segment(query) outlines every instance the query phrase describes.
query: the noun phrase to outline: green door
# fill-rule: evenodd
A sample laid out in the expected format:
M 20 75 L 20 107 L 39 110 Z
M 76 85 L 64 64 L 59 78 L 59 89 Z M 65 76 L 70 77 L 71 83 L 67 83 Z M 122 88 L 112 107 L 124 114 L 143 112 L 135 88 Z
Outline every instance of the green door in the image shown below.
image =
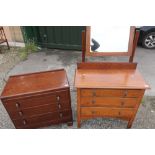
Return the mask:
M 66 49 L 75 50 L 81 50 L 81 34 L 83 29 L 84 31 L 85 27 L 86 26 L 24 26 L 26 27 L 22 27 L 26 40 L 29 39 L 34 39 L 37 45 L 41 46 L 42 47 L 58 49 L 63 49 L 68 50 Z

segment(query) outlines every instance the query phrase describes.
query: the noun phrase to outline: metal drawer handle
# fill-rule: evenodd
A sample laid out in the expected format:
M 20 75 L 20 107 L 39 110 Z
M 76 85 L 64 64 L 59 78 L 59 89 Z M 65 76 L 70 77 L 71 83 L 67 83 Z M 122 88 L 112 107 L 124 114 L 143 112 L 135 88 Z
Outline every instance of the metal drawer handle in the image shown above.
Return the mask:
M 23 112 L 21 111 L 19 111 L 19 115 L 22 116 L 23 114 Z
M 125 98 L 128 94 L 128 91 L 126 90 L 125 89 L 124 96 Z
M 121 103 L 121 104 L 123 107 L 125 103 L 124 102 L 123 100 Z
M 18 108 L 20 107 L 20 103 L 16 102 L 18 103 L 15 104 L 17 109 Z
M 60 115 L 61 119 L 63 115 L 61 112 Z
M 25 120 L 23 120 L 23 124 L 26 125 L 27 123 L 27 121 Z
M 118 113 L 119 117 L 121 114 L 120 110 Z
M 60 104 L 58 105 L 59 109 L 61 109 L 61 105 Z
M 96 96 L 96 92 L 94 90 L 93 92 L 93 96 Z
M 61 100 L 60 99 L 60 96 L 57 96 L 57 101 Z
M 92 104 L 95 104 L 97 102 L 94 100 L 92 100 Z
M 96 111 L 92 111 L 92 114 L 96 114 Z

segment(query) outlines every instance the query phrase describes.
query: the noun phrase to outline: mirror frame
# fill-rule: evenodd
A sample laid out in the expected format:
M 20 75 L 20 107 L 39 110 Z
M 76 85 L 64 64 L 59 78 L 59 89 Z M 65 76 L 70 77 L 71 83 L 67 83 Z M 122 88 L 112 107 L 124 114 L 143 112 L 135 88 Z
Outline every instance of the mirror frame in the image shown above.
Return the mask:
M 86 26 L 85 43 L 85 52 L 86 56 L 132 56 L 132 54 L 134 46 L 134 40 L 136 27 L 134 26 L 130 26 L 129 42 L 128 43 L 128 51 L 124 52 L 105 52 L 107 51 L 103 52 L 105 51 L 101 52 L 91 52 L 90 47 L 91 30 L 91 26 Z

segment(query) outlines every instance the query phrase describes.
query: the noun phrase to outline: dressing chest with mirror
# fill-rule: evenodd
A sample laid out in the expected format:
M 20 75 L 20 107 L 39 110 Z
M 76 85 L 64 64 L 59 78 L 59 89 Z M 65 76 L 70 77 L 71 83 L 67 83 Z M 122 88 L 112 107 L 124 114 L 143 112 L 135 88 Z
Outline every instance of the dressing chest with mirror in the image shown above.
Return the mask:
M 92 119 L 98 117 L 106 117 L 122 119 L 128 121 L 127 128 L 131 128 L 133 122 L 146 89 L 150 86 L 145 82 L 142 76 L 137 69 L 137 63 L 133 63 L 134 56 L 139 34 L 139 31 L 134 27 L 115 27 L 108 29 L 103 27 L 97 28 L 93 30 L 93 27 L 87 27 L 85 31 L 82 34 L 82 63 L 77 63 L 77 68 L 75 74 L 75 86 L 77 89 L 77 124 L 79 128 L 81 125 L 81 121 L 87 119 Z M 129 56 L 129 62 L 85 62 L 86 57 L 95 56 Z M 112 42 L 108 44 L 108 40 Z M 118 33 L 121 36 L 117 37 Z

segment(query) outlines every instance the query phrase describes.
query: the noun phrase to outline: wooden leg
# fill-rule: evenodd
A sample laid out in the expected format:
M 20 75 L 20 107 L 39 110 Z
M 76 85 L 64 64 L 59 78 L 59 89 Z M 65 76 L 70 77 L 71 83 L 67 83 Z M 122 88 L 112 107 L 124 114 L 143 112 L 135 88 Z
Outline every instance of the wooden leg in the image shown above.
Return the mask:
M 81 121 L 79 119 L 77 122 L 77 127 L 80 128 L 81 128 Z
M 81 126 L 81 124 L 80 113 L 77 113 L 77 127 L 80 128 Z M 80 111 L 79 109 L 78 111 Z
M 81 120 L 80 113 L 81 115 L 80 108 L 80 89 L 77 89 L 77 127 L 80 128 L 81 126 Z
M 67 122 L 68 127 L 69 126 L 73 126 L 73 122 Z
M 8 49 L 9 51 L 10 49 L 10 45 L 9 47 L 8 41 L 6 41 Z
M 134 119 L 133 118 L 129 120 L 127 127 L 129 130 L 132 126 L 132 124 Z

